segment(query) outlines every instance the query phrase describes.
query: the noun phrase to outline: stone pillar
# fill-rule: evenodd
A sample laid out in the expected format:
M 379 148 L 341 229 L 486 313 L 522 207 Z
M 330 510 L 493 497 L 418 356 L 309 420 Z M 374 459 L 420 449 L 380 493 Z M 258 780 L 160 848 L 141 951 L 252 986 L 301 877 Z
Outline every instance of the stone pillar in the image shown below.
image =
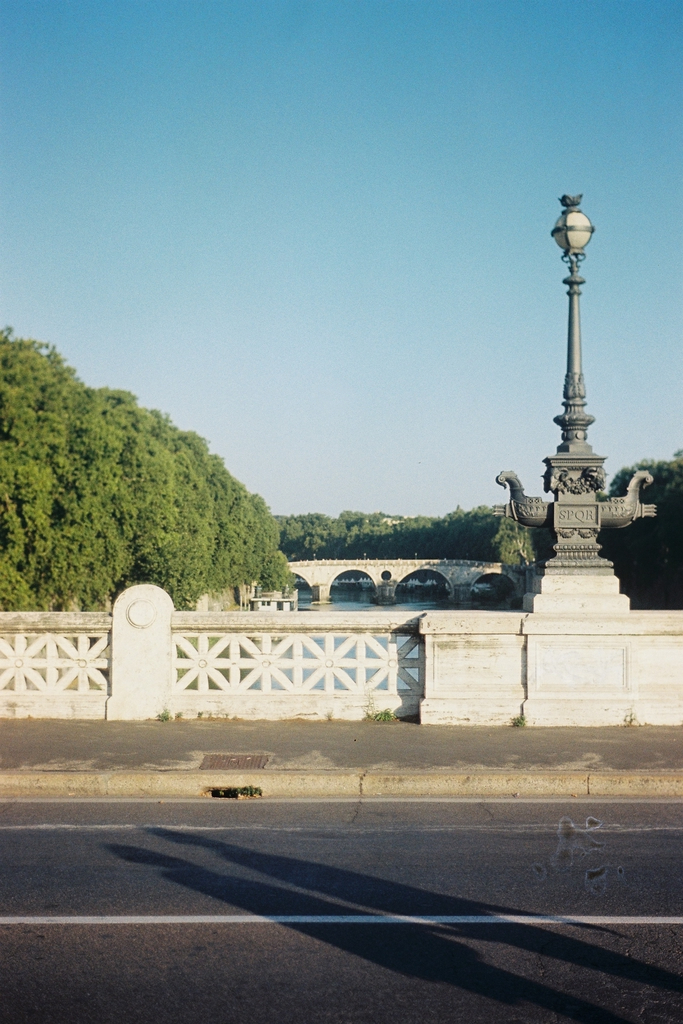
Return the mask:
M 112 616 L 111 665 L 111 695 L 107 701 L 106 718 L 112 720 L 138 720 L 154 718 L 166 709 L 170 709 L 172 694 L 172 648 L 171 619 L 173 604 L 169 595 L 159 587 L 152 585 L 140 585 L 129 588 L 120 595 L 114 604 Z
M 534 578 L 532 593 L 525 594 L 523 610 L 534 613 L 525 617 L 523 631 L 527 638 L 527 698 L 523 709 L 529 725 L 621 725 L 636 713 L 637 691 L 631 666 L 630 603 L 627 596 L 619 593 L 619 580 L 609 569 L 598 572 L 554 573 L 546 570 L 545 575 Z
M 312 596 L 312 603 L 330 603 L 330 585 L 320 584 L 311 584 Z
M 429 611 L 420 618 L 420 632 L 424 639 L 425 678 L 424 695 L 420 709 L 420 720 L 422 724 L 481 725 L 507 725 L 521 713 L 524 700 L 525 640 L 521 629 L 523 614 L 497 611 Z
M 395 604 L 395 594 L 397 582 L 393 580 L 388 581 L 383 581 L 378 584 L 376 588 L 376 602 L 380 605 L 391 605 Z
M 464 609 L 471 608 L 472 604 L 471 583 L 466 583 L 464 584 L 454 584 L 452 590 L 452 602 L 459 608 Z

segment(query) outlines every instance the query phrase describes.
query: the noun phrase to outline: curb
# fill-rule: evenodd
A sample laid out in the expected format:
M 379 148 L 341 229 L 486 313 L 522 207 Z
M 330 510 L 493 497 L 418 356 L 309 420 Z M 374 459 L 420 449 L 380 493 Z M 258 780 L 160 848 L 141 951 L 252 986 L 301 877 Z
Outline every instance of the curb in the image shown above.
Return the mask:
M 248 772 L 171 771 L 20 771 L 0 772 L 0 800 L 18 798 L 103 798 L 193 798 L 210 796 L 210 789 L 250 786 L 259 786 L 266 798 L 471 797 L 683 797 L 683 773 L 615 772 L 608 773 L 558 772 L 474 772 L 470 773 L 432 772 L 386 773 L 350 771 L 305 772 L 268 770 Z

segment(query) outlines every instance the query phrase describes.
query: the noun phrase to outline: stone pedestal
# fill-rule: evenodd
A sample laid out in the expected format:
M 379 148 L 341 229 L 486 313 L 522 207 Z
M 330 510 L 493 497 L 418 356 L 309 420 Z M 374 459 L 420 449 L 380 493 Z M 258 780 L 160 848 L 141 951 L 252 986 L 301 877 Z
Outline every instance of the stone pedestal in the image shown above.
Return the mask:
M 619 580 L 609 569 L 601 573 L 549 573 L 534 580 L 533 591 L 524 597 L 524 609 L 534 613 L 526 618 L 523 629 L 527 637 L 526 701 L 523 709 L 527 723 L 535 725 L 576 725 L 621 724 L 636 716 L 634 706 L 637 698 L 631 667 L 631 642 L 628 625 L 630 602 L 627 596 L 619 593 Z
M 173 604 L 169 595 L 159 587 L 152 585 L 138 585 L 125 590 L 115 602 L 112 613 L 111 656 L 111 685 L 112 693 L 107 702 L 106 719 L 138 720 L 152 718 L 171 708 L 172 696 L 172 650 L 171 619 Z
M 523 625 L 527 640 L 527 698 L 524 705 L 524 715 L 529 725 L 614 725 L 627 724 L 638 719 L 636 708 L 638 693 L 632 670 L 632 638 L 629 634 L 628 617 L 557 617 L 532 615 Z
M 603 573 L 547 574 L 533 579 L 532 590 L 523 597 L 523 610 L 540 614 L 565 615 L 615 615 L 628 614 L 630 607 L 629 597 L 619 593 L 619 579 L 609 570 Z

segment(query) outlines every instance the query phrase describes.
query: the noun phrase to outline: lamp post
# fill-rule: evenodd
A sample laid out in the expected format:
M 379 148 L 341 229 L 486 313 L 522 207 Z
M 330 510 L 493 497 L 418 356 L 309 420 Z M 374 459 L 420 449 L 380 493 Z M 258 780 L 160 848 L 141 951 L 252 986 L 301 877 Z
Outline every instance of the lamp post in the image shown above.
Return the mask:
M 581 293 L 580 286 L 586 282 L 578 273 L 579 263 L 585 259 L 584 247 L 590 240 L 594 227 L 586 216 L 578 209 L 582 196 L 563 195 L 560 201 L 565 208 L 551 233 L 558 245 L 563 251 L 562 260 L 569 265 L 570 275 L 562 281 L 569 286 L 568 292 L 569 300 L 567 367 L 563 393 L 565 413 L 553 419 L 562 429 L 563 448 L 567 451 L 591 451 L 586 441 L 587 430 L 595 418 L 585 413 L 586 398 L 585 383 L 582 371 L 580 314 L 579 297 Z M 602 487 L 605 483 L 603 474 Z
M 597 496 L 605 487 L 604 456 L 596 455 L 587 440 L 587 431 L 595 418 L 585 412 L 586 392 L 581 360 L 580 287 L 586 281 L 577 273 L 594 229 L 589 219 L 579 208 L 582 196 L 563 195 L 560 201 L 564 208 L 551 233 L 563 252 L 562 258 L 569 266 L 570 274 L 562 282 L 568 286 L 569 301 L 567 363 L 563 394 L 564 412 L 553 419 L 562 430 L 562 440 L 554 455 L 545 458 L 544 490 L 554 496 L 552 501 L 525 495 L 523 486 L 514 472 L 503 471 L 496 481 L 510 490 L 510 502 L 493 508 L 494 514 L 507 516 L 527 527 L 548 527 L 555 533 L 554 556 L 541 565 L 545 573 L 568 575 L 613 575 L 612 563 L 601 557 L 597 537 L 600 529 L 626 527 L 636 518 L 656 515 L 656 506 L 641 504 L 640 489 L 653 481 L 646 471 L 635 472 L 624 497 L 600 501 Z
M 586 282 L 578 273 L 578 267 L 585 258 L 584 248 L 590 241 L 594 228 L 587 216 L 578 208 L 583 195 L 572 196 L 564 194 L 560 200 L 564 210 L 550 233 L 563 251 L 562 260 L 569 265 L 570 273 L 562 282 L 568 286 L 569 307 L 568 311 L 567 364 L 563 393 L 564 413 L 553 418 L 555 423 L 562 429 L 562 440 L 555 455 L 545 458 L 544 490 L 555 495 L 553 525 L 557 539 L 553 569 L 560 569 L 611 573 L 612 563 L 600 557 L 597 537 L 601 524 L 600 508 L 595 495 L 605 487 L 604 456 L 596 455 L 587 440 L 588 427 L 594 422 L 594 417 L 585 412 L 586 390 L 582 367 L 580 310 L 580 286 Z

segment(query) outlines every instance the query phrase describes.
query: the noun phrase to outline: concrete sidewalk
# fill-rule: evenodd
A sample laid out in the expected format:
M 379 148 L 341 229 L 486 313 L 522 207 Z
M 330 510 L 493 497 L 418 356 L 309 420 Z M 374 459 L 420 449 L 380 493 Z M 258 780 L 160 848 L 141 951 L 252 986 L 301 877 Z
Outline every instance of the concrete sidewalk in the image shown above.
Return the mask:
M 0 721 L 0 798 L 55 797 L 199 797 L 216 788 L 259 786 L 265 797 L 480 796 L 566 796 L 683 797 L 683 727 L 543 728 L 421 726 L 410 723 L 203 720 L 126 722 L 39 720 Z M 206 754 L 263 754 L 269 757 L 263 769 L 211 770 L 200 768 Z

